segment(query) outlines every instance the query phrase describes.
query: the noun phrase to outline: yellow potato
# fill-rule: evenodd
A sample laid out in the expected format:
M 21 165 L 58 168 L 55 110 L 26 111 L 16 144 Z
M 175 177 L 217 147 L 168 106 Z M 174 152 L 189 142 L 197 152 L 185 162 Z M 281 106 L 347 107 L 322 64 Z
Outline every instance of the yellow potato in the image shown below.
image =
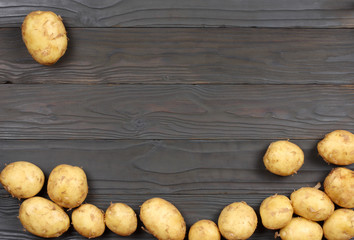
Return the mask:
M 323 235 L 323 231 L 321 226 L 317 223 L 307 219 L 300 217 L 296 217 L 291 220 L 290 223 L 280 230 L 279 236 L 280 236 L 282 240 L 322 240 Z
M 354 208 L 354 171 L 343 167 L 339 167 L 332 170 L 325 179 L 324 184 L 324 189 L 326 193 L 334 203 L 344 208 Z
M 14 197 L 19 198 L 29 198 L 34 196 L 39 193 L 43 186 L 45 177 L 41 169 L 35 165 L 29 162 L 22 161 L 18 161 L 7 165 L 2 171 L 0 175 L 0 181 L 4 188 Z
M 88 193 L 88 187 L 86 175 L 84 171 L 79 167 L 64 164 L 56 166 L 49 175 L 47 189 L 50 199 L 59 205 L 65 208 L 74 208 L 80 205 L 85 199 Z
M 29 52 L 36 61 L 41 64 L 46 65 L 51 65 L 57 62 L 64 54 L 67 48 L 67 42 L 68 42 L 65 28 L 63 23 L 61 17 L 52 12 L 48 11 L 35 11 L 28 14 L 24 20 L 22 27 L 22 37 L 25 44 Z
M 135 213 L 133 209 L 127 205 L 123 203 L 111 203 L 111 204 L 106 211 L 105 216 L 105 222 L 107 227 L 113 232 L 121 236 L 128 236 L 135 232 L 135 231 L 137 227 L 137 218 Z
M 319 153 L 326 162 L 338 165 L 348 165 L 354 163 L 354 135 L 350 132 L 343 130 L 336 130 L 326 135 L 324 139 L 318 143 L 317 148 Z
M 333 213 L 334 209 L 334 205 L 330 198 L 322 191 L 315 188 L 309 187 L 303 187 L 293 192 L 290 197 L 294 210 L 295 214 L 296 214 L 310 220 L 315 221 L 321 221 L 325 220 Z
M 200 220 L 192 225 L 189 231 L 188 238 L 190 240 L 220 240 L 221 238 L 220 233 L 217 226 L 213 221 L 207 220 Z
M 283 195 L 276 195 L 278 194 L 271 196 L 263 200 L 260 207 L 260 214 L 262 222 L 262 223 L 266 228 L 271 229 L 279 229 L 287 225 L 291 220 L 293 216 L 293 208 L 289 198 Z
M 302 150 L 295 144 L 288 141 L 277 141 L 270 144 L 263 158 L 264 166 L 265 164 L 266 169 L 275 174 L 282 176 L 287 176 L 291 175 L 295 173 L 300 169 L 304 162 L 304 154 Z
M 146 201 L 141 205 L 140 212 L 140 218 L 144 225 L 147 231 L 160 240 L 182 240 L 185 238 L 186 230 L 186 225 L 183 217 L 176 207 L 172 204 L 164 199 L 158 198 L 153 198 Z
M 76 231 L 83 236 L 89 238 L 95 238 L 100 236 L 104 233 L 105 229 L 104 214 L 102 210 L 91 204 L 82 204 L 79 208 L 75 209 L 72 214 L 72 223 Z
M 349 240 L 353 238 L 354 238 L 354 211 L 351 209 L 338 209 L 334 211 L 334 213 L 324 222 L 323 226 L 323 229 L 324 235 L 327 240 Z
M 21 205 L 19 211 L 19 218 L 23 226 L 26 230 L 34 235 L 46 238 L 58 237 L 68 230 L 70 226 L 70 220 L 68 216 L 63 209 L 56 204 L 44 198 L 40 197 L 33 197 L 25 200 Z
M 248 239 L 254 232 L 257 226 L 257 216 L 253 208 L 248 205 L 244 202 L 234 202 L 224 208 L 219 216 L 218 221 L 218 226 L 222 236 L 229 240 L 239 240 Z

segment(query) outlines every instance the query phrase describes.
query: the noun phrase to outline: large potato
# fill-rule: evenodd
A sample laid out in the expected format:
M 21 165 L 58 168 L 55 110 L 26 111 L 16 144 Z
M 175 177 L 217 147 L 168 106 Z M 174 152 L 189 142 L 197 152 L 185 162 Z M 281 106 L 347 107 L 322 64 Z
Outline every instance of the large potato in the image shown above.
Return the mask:
M 346 208 L 354 208 L 354 171 L 343 167 L 339 167 L 332 170 L 325 179 L 324 184 L 324 189 L 326 193 L 331 199 L 335 203 L 340 206 Z
M 354 238 L 354 211 L 351 209 L 338 209 L 334 211 L 334 213 L 324 222 L 323 226 L 323 229 L 324 235 L 327 240 L 349 240 L 353 238 Z
M 63 23 L 61 17 L 52 12 L 48 11 L 34 11 L 26 16 L 22 25 L 22 37 L 25 44 L 29 52 L 36 61 L 41 64 L 46 65 L 51 65 L 57 62 L 64 54 L 67 48 L 67 42 L 68 42 L 65 28 Z
M 270 144 L 263 158 L 264 166 L 265 164 L 266 169 L 275 174 L 282 176 L 287 176 L 291 175 L 295 173 L 300 169 L 304 162 L 304 154 L 302 150 L 295 144 L 288 141 L 277 141 Z
M 279 236 L 280 236 L 282 240 L 322 240 L 323 235 L 323 231 L 321 226 L 317 223 L 307 219 L 300 217 L 296 217 L 291 220 L 290 223 L 280 230 Z
M 111 203 L 111 204 L 107 209 L 105 215 L 105 222 L 107 227 L 113 232 L 121 236 L 128 236 L 135 232 L 135 231 L 137 227 L 137 218 L 135 213 L 133 209 L 127 205 L 123 203 Z
M 84 171 L 79 167 L 64 164 L 56 166 L 49 175 L 47 189 L 50 199 L 56 203 L 60 206 L 71 209 L 76 207 L 80 205 L 85 199 L 87 195 L 88 191 L 88 187 L 86 175 Z
M 213 221 L 207 220 L 202 220 L 198 221 L 192 225 L 189 231 L 188 238 L 190 240 L 220 240 L 221 238 L 219 230 L 217 226 Z
M 343 130 L 336 130 L 324 136 L 326 137 L 318 143 L 317 148 L 319 153 L 326 162 L 338 165 L 348 165 L 354 163 L 354 135 L 350 132 Z
M 82 204 L 79 208 L 75 209 L 72 214 L 72 223 L 76 231 L 83 236 L 89 238 L 95 238 L 101 236 L 104 232 L 105 228 L 104 215 L 102 210 L 91 204 Z
M 41 169 L 35 165 L 29 162 L 21 161 L 17 161 L 19 162 L 14 162 L 7 165 L 2 171 L 0 175 L 0 181 L 4 188 L 14 197 L 19 198 L 29 198 L 34 196 L 39 193 L 43 186 L 45 177 Z
M 248 239 L 254 232 L 257 226 L 257 216 L 253 208 L 248 205 L 244 202 L 234 202 L 223 209 L 219 216 L 218 221 L 218 226 L 222 236 L 229 240 L 239 240 Z
M 315 188 L 309 187 L 303 187 L 293 192 L 290 197 L 294 210 L 296 214 L 310 220 L 315 221 L 321 221 L 325 220 L 333 213 L 334 209 L 334 205 L 330 198 L 322 191 Z
M 160 240 L 182 240 L 185 238 L 186 230 L 186 225 L 183 217 L 176 207 L 172 204 L 164 199 L 158 198 L 153 198 L 146 201 L 141 205 L 140 212 L 140 218 L 144 225 L 147 231 L 153 235 Z
M 291 220 L 293 216 L 293 208 L 289 198 L 283 195 L 276 195 L 278 194 L 271 196 L 263 200 L 260 207 L 260 214 L 262 222 L 262 223 L 266 228 L 271 229 L 279 229 L 287 225 Z
M 70 226 L 70 220 L 68 216 L 63 209 L 56 204 L 44 198 L 40 197 L 34 197 L 26 200 L 21 204 L 19 211 L 19 218 L 22 224 L 27 231 L 35 235 L 46 238 L 58 237 L 68 230 Z

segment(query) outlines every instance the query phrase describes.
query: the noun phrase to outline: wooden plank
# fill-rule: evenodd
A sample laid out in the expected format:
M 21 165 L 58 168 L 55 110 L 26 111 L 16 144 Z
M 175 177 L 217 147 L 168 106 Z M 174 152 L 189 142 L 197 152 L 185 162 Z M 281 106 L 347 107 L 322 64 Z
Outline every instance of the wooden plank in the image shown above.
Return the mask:
M 0 83 L 65 83 L 88 84 L 199 84 L 354 84 L 354 43 L 353 38 L 354 30 L 348 29 L 207 29 L 77 29 L 69 29 L 69 47 L 64 57 L 54 66 L 43 66 L 35 62 L 29 54 L 22 41 L 20 29 L 6 28 L 0 30 L 0 56 Z
M 177 27 L 270 27 L 309 27 L 313 28 L 348 27 L 353 27 L 354 17 L 352 1 L 348 0 L 335 1 L 331 0 L 302 1 L 282 0 L 246 0 L 230 1 L 226 0 L 212 1 L 196 0 L 192 1 L 184 0 L 177 1 L 169 0 L 152 0 L 148 1 L 134 0 L 105 0 L 94 2 L 88 0 L 70 1 L 20 0 L 3 1 L 0 6 L 0 27 L 19 27 L 25 17 L 30 11 L 41 10 L 51 10 L 62 16 L 66 24 L 71 27 Z
M 275 139 L 279 138 L 302 139 L 319 139 L 326 133 L 335 129 L 344 129 L 354 132 L 354 90 L 354 86 L 336 86 L 278 85 L 274 86 L 252 85 L 235 86 L 231 85 L 205 85 L 201 86 L 181 85 L 174 86 L 144 85 L 18 85 L 6 84 L 0 86 L 0 139 L 7 139 Z

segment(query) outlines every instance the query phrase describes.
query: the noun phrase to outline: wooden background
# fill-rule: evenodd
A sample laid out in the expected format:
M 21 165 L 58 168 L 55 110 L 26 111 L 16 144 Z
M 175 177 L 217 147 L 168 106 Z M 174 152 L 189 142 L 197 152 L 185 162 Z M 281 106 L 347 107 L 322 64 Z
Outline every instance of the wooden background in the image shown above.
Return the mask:
M 0 157 L 1 169 L 7 163 L 22 160 L 33 162 L 43 169 L 47 177 L 56 165 L 66 163 L 83 167 L 89 179 L 89 194 L 86 202 L 92 203 L 105 210 L 111 201 L 128 203 L 138 214 L 140 205 L 149 198 L 158 196 L 169 200 L 179 208 L 185 218 L 188 228 L 199 219 L 210 219 L 216 222 L 222 208 L 235 201 L 245 201 L 257 211 L 262 200 L 275 193 L 289 195 L 294 189 L 322 182 L 334 165 L 328 165 L 317 155 L 316 144 L 328 132 L 337 129 L 354 130 L 354 2 L 349 0 L 303 0 L 234 0 L 204 1 L 138 0 L 68 1 L 0 0 Z M 20 27 L 25 16 L 33 10 L 51 10 L 62 16 L 70 39 L 68 49 L 64 57 L 54 66 L 41 66 L 32 59 L 22 41 Z M 267 172 L 261 161 L 269 143 L 279 139 L 290 139 L 305 151 L 305 164 L 296 176 L 280 177 Z M 0 187 L 0 239 L 41 239 L 24 231 L 17 217 L 20 201 L 12 198 L 4 189 Z M 139 228 L 131 237 L 120 237 L 107 230 L 100 239 L 154 239 Z M 263 229 L 261 222 L 251 239 L 273 239 L 274 231 Z M 60 239 L 83 239 L 72 227 Z M 46 196 L 45 187 L 39 195 Z

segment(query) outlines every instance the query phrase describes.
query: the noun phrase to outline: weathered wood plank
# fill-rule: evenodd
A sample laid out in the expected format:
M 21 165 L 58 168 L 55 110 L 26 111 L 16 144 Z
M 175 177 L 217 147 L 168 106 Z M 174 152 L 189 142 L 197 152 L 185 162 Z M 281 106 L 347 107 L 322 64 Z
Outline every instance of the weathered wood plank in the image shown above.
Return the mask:
M 354 14 L 352 0 L 341 0 L 335 1 L 329 0 L 303 1 L 281 0 L 244 0 L 230 1 L 226 0 L 212 1 L 196 0 L 192 1 L 184 0 L 177 1 L 169 0 L 152 0 L 148 1 L 134 0 L 103 0 L 98 2 L 86 0 L 74 1 L 67 0 L 63 1 L 27 0 L 17 0 L 13 1 L 2 1 L 0 7 L 0 27 L 19 27 L 25 17 L 30 11 L 41 10 L 51 10 L 62 16 L 66 24 L 71 27 L 177 27 L 230 27 L 310 27 L 314 28 L 347 27 L 353 27 Z
M 22 40 L 20 29 L 6 28 L 0 30 L 0 83 L 32 83 L 123 84 L 272 84 L 354 84 L 354 72 L 353 68 L 354 56 L 354 30 L 348 29 L 202 29 L 140 29 L 69 29 L 69 47 L 64 57 L 56 64 L 50 67 L 37 64 L 28 53 Z

